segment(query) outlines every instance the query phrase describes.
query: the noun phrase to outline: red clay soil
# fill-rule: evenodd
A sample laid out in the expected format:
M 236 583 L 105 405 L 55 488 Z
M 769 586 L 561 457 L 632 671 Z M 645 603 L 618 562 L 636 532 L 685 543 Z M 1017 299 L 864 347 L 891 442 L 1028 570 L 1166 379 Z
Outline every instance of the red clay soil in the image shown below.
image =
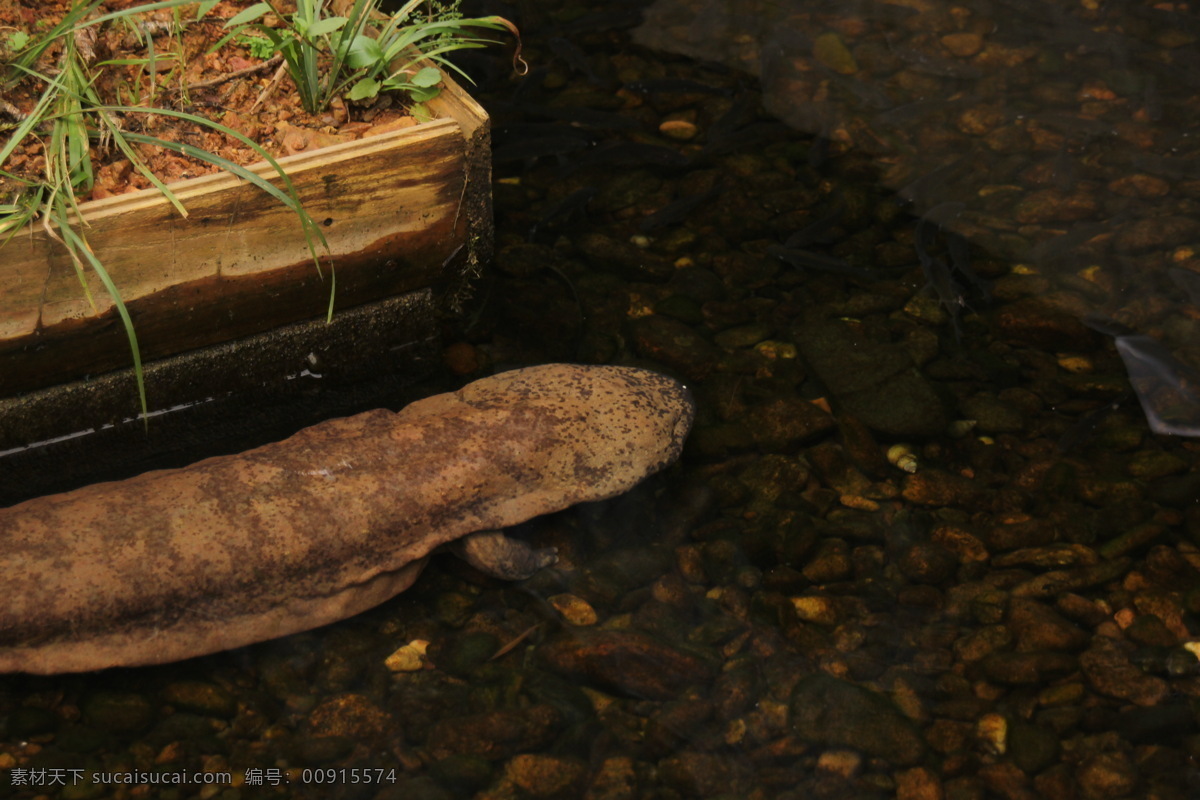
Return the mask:
M 368 106 L 351 106 L 337 98 L 327 112 L 314 116 L 303 111 L 296 89 L 278 59 L 257 58 L 233 39 L 211 54 L 209 48 L 229 31 L 222 25 L 254 0 L 222 0 L 201 21 L 195 21 L 195 6 L 182 6 L 179 16 L 185 23 L 181 30 L 175 23 L 175 10 L 169 9 L 136 16 L 143 31 L 153 31 L 156 62 L 153 77 L 145 65 L 99 65 L 114 59 L 145 59 L 149 51 L 127 24 L 102 24 L 96 32 L 92 65 L 97 93 L 105 103 L 173 109 L 212 119 L 249 137 L 276 158 L 417 123 L 399 103 L 384 95 Z M 126 113 L 118 116 L 124 129 L 192 145 L 244 165 L 263 160 L 250 148 L 233 138 L 192 123 L 152 113 Z M 35 34 L 50 28 L 70 6 L 69 0 L 0 0 L 0 62 L 12 56 L 4 47 L 12 30 Z M 93 144 L 92 159 L 97 167 L 94 186 L 79 199 L 96 199 L 141 189 L 151 185 L 115 147 Z M 207 163 L 149 145 L 134 145 L 156 175 L 167 183 L 216 171 Z M 32 77 L 5 91 L 0 103 L 0 136 L 33 108 L 43 88 L 42 82 Z M 44 169 L 41 139 L 31 135 L 0 168 L 16 175 L 37 180 Z M 112 0 L 101 5 L 98 15 L 141 4 L 148 0 Z M 60 50 L 51 47 L 36 68 L 53 74 Z M 14 182 L 0 175 L 0 203 L 14 190 Z M 284 12 L 294 11 L 294 2 L 275 3 Z M 263 21 L 276 27 L 280 21 L 270 16 Z

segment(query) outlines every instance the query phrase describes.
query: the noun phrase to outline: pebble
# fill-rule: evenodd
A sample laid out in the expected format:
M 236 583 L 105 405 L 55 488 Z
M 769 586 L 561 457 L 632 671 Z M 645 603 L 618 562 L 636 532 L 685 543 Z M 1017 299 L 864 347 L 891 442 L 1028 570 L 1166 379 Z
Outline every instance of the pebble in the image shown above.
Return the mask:
M 1009 724 L 1008 739 L 1008 753 L 1014 764 L 1028 775 L 1036 775 L 1054 764 L 1060 757 L 1062 748 L 1059 734 L 1049 728 L 1019 720 Z
M 1124 252 L 1139 252 L 1173 247 L 1196 239 L 1200 232 L 1200 222 L 1192 217 L 1178 216 L 1156 216 L 1150 218 L 1132 221 L 1121 228 L 1116 234 L 1115 247 Z
M 798 617 L 802 620 L 822 625 L 833 626 L 839 621 L 836 606 L 829 597 L 805 596 L 790 598 Z
M 659 131 L 669 138 L 680 141 L 689 141 L 695 137 L 699 131 L 698 127 L 694 122 L 682 119 L 670 119 L 663 122 L 659 125 Z
M 747 411 L 746 417 L 751 435 L 761 451 L 768 453 L 788 452 L 804 441 L 812 440 L 837 425 L 834 418 L 825 410 L 799 397 L 780 397 L 754 406 Z
M 1003 756 L 1008 750 L 1008 734 L 1009 728 L 1007 719 L 1001 714 L 995 713 L 988 713 L 980 717 L 976 724 L 975 734 L 980 743 L 988 753 L 997 756 Z
M 1014 217 L 1018 222 L 1027 224 L 1034 223 L 1038 224 L 1072 222 L 1094 218 L 1099 210 L 1097 198 L 1092 193 L 1077 193 L 1067 194 L 1055 189 L 1045 189 L 1030 193 L 1017 204 L 1013 211 Z
M 541 754 L 521 754 L 513 757 L 505 764 L 504 777 L 528 796 L 538 798 L 579 797 L 587 772 L 586 764 L 576 759 Z
M 839 749 L 830 749 L 822 752 L 817 760 L 816 768 L 820 771 L 844 778 L 849 778 L 855 775 L 861 770 L 863 763 L 863 758 L 861 754 L 853 750 Z
M 915 767 L 911 769 L 895 772 L 896 788 L 896 800 L 943 800 L 946 796 L 942 779 L 932 770 L 925 767 Z
M 546 704 L 536 704 L 525 708 L 500 710 L 462 716 L 446 716 L 433 723 L 429 730 L 425 748 L 435 758 L 440 759 L 455 755 L 472 755 L 490 760 L 502 760 L 526 751 L 543 750 L 551 744 L 562 730 L 565 721 L 561 710 Z
M 388 670 L 394 672 L 413 672 L 423 669 L 427 663 L 426 652 L 429 643 L 424 640 L 413 640 L 395 651 L 385 661 L 385 665 Z
M 898 565 L 902 573 L 910 580 L 916 583 L 936 585 L 946 582 L 955 575 L 959 562 L 958 558 L 953 551 L 934 543 L 917 543 L 907 549 L 900 559 Z
M 594 608 L 584 599 L 572 594 L 558 594 L 548 598 L 549 603 L 558 611 L 569 624 L 576 626 L 592 626 L 598 622 L 599 616 Z
M 709 797 L 724 793 L 731 792 L 736 796 L 738 787 L 735 781 L 734 761 L 709 753 L 686 751 L 659 761 L 658 768 L 666 785 L 675 791 L 689 797 Z
M 902 492 L 904 498 L 913 503 L 930 506 L 972 506 L 978 496 L 978 490 L 970 479 L 934 468 L 926 468 L 919 472 L 905 477 Z
M 148 727 L 158 715 L 155 708 L 145 696 L 139 693 L 100 691 L 86 697 L 81 706 L 83 717 L 88 723 L 102 730 L 116 732 L 130 732 Z
M 652 359 L 677 371 L 688 379 L 695 381 L 703 380 L 712 369 L 712 365 L 717 361 L 717 350 L 714 345 L 696 333 L 693 328 L 679 321 L 656 315 L 652 315 L 633 320 L 630 324 L 634 347 L 641 356 Z
M 1079 659 L 1069 654 L 1049 652 L 1023 653 L 1010 652 L 993 652 L 983 658 L 979 665 L 986 676 L 997 683 L 1014 686 L 1028 686 L 1064 677 L 1075 671 L 1079 665 Z
M 476 630 L 462 632 L 434 640 L 428 646 L 426 653 L 428 660 L 438 668 L 454 676 L 467 677 L 495 656 L 502 646 L 499 637 L 489 631 Z
M 635 632 L 596 630 L 576 634 L 542 646 L 537 650 L 546 667 L 565 676 L 585 679 L 596 684 L 628 695 L 663 700 L 675 697 L 687 686 L 708 681 L 712 673 L 705 663 L 647 635 Z
M 178 709 L 202 715 L 227 719 L 233 718 L 237 711 L 237 703 L 233 695 L 221 687 L 203 681 L 175 681 L 162 688 L 161 697 L 164 702 Z
M 977 54 L 983 47 L 983 37 L 976 33 L 970 32 L 959 32 L 942 36 L 940 40 L 944 47 L 955 56 L 962 57 L 968 57 Z
M 1153 706 L 1161 704 L 1171 691 L 1166 682 L 1159 677 L 1147 674 L 1131 662 L 1132 648 L 1107 637 L 1097 636 L 1089 649 L 1080 656 L 1079 663 L 1085 677 L 1092 688 L 1100 694 L 1129 701 L 1141 706 Z
M 583 234 L 575 245 L 580 254 L 589 265 L 598 270 L 606 272 L 615 272 L 629 280 L 648 280 L 654 282 L 664 281 L 670 277 L 674 268 L 672 264 L 628 241 L 622 241 L 598 232 Z
M 639 785 L 633 759 L 627 756 L 616 756 L 604 759 L 595 772 L 587 789 L 585 800 L 636 800 L 639 796 Z
M 983 539 L 990 552 L 1002 553 L 1008 551 L 1045 547 L 1052 543 L 1056 534 L 1054 529 L 1044 520 L 1023 515 L 1015 515 L 998 520 L 983 531 Z
M 816 37 L 812 46 L 813 57 L 822 64 L 836 72 L 845 75 L 851 75 L 858 72 L 858 66 L 850 51 L 837 33 L 827 32 Z
M 989 393 L 978 393 L 960 402 L 960 412 L 975 421 L 979 431 L 990 434 L 1013 433 L 1021 432 L 1025 425 L 1025 419 L 1021 409 L 1008 401 Z
M 330 697 L 316 706 L 308 716 L 306 728 L 312 737 L 336 737 L 353 741 L 375 741 L 393 726 L 393 721 L 387 712 L 379 708 L 365 695 L 348 693 Z
M 1042 298 L 1027 298 L 1000 306 L 992 317 L 999 337 L 1018 343 L 1052 351 L 1065 350 L 1091 350 L 1097 342 L 1097 334 L 1082 324 L 1077 316 L 1069 313 Z
M 1082 761 L 1076 770 L 1076 778 L 1082 800 L 1106 800 L 1123 797 L 1132 793 L 1137 783 L 1137 771 L 1133 763 L 1125 753 L 1119 751 L 1094 755 Z

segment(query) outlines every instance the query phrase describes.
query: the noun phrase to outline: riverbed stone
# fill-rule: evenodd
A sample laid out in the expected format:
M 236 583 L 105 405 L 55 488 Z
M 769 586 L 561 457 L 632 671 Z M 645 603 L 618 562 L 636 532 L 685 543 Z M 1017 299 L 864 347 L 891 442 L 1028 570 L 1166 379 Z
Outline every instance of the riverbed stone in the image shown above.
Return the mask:
M 732 792 L 736 795 L 737 777 L 735 762 L 718 754 L 690 751 L 685 751 L 677 755 L 666 758 L 659 762 L 658 768 L 665 784 L 687 797 L 710 797 Z
M 376 741 L 391 727 L 392 719 L 386 710 L 380 708 L 365 695 L 353 693 L 344 693 L 326 699 L 314 708 L 307 720 L 307 730 L 313 738 L 338 737 L 353 741 Z
M 921 542 L 909 547 L 900 558 L 898 565 L 906 577 L 917 583 L 936 585 L 943 583 L 954 575 L 959 563 L 957 556 L 951 550 L 930 542 Z
M 942 432 L 948 420 L 942 401 L 927 380 L 917 371 L 908 351 L 899 343 L 882 341 L 840 322 L 822 320 L 806 322 L 795 327 L 792 339 L 806 362 L 840 403 L 870 429 L 888 436 L 931 436 Z
M 201 715 L 228 719 L 233 717 L 237 710 L 237 704 L 233 695 L 223 688 L 211 683 L 200 681 L 175 681 L 165 686 L 161 693 L 161 699 L 174 707 Z
M 832 429 L 836 424 L 832 415 L 810 402 L 794 396 L 785 396 L 766 401 L 749 409 L 747 416 L 747 423 L 755 442 L 762 451 L 776 453 L 789 451 L 799 444 Z
M 505 766 L 504 777 L 531 798 L 578 798 L 587 772 L 585 765 L 577 759 L 543 754 L 530 753 L 515 755 Z
M 605 759 L 593 775 L 585 796 L 585 800 L 635 800 L 640 796 L 638 789 L 639 785 L 633 759 L 627 756 L 614 756 Z
M 1192 217 L 1177 215 L 1155 216 L 1132 221 L 1123 226 L 1116 234 L 1115 247 L 1122 252 L 1135 252 L 1172 247 L 1194 239 L 1200 234 L 1200 222 Z
M 1120 751 L 1092 755 L 1080 763 L 1076 770 L 1076 778 L 1082 800 L 1107 800 L 1124 797 L 1132 793 L 1137 783 L 1137 769 L 1127 754 Z
M 802 679 L 793 689 L 790 706 L 792 731 L 802 740 L 828 747 L 850 747 L 899 766 L 914 765 L 925 752 L 925 743 L 911 722 L 884 696 L 844 680 L 825 675 L 815 675 Z
M 1010 722 L 1008 734 L 1008 753 L 1014 763 L 1026 774 L 1033 775 L 1047 768 L 1057 760 L 1061 751 L 1059 734 L 1048 728 L 1018 720 Z
M 675 697 L 687 686 L 708 681 L 712 676 L 710 668 L 701 660 L 651 636 L 633 631 L 604 630 L 600 631 L 575 631 L 572 636 L 542 646 L 538 652 L 544 663 L 551 670 L 570 677 L 587 679 L 603 688 L 617 691 L 630 696 L 664 700 Z
M 1130 701 L 1142 706 L 1160 705 L 1169 693 L 1169 686 L 1162 678 L 1147 674 L 1131 662 L 1131 649 L 1116 640 L 1101 636 L 1096 636 L 1090 648 L 1081 655 L 1080 663 L 1084 676 L 1095 691 L 1107 696 Z
M 506 709 L 463 716 L 449 716 L 439 719 L 431 728 L 426 746 L 432 757 L 440 759 L 455 755 L 473 755 L 493 761 L 506 759 L 522 752 L 547 748 L 561 731 L 565 721 L 561 711 L 547 704 L 537 704 L 518 709 Z
M 690 380 L 702 380 L 710 371 L 718 356 L 718 349 L 689 326 L 678 320 L 659 315 L 651 315 L 631 321 L 630 326 L 635 348 L 641 356 L 653 359 L 674 369 Z
M 82 704 L 82 710 L 85 720 L 97 728 L 113 732 L 125 732 L 139 730 L 149 726 L 156 716 L 156 710 L 147 697 L 140 693 L 128 692 L 100 691 L 88 696 Z
M 1065 618 L 1054 609 L 1035 600 L 1016 597 L 1010 603 L 1007 621 L 1016 639 L 1016 650 L 1023 652 L 1035 652 L 1043 650 L 1068 651 L 1080 650 L 1089 643 L 1089 634 Z
M 1078 317 L 1047 299 L 1040 297 L 1028 297 L 1008 303 L 997 309 L 992 317 L 998 336 L 1003 339 L 1053 351 L 1063 350 L 1088 352 L 1095 348 L 1100 336 L 1082 324 Z

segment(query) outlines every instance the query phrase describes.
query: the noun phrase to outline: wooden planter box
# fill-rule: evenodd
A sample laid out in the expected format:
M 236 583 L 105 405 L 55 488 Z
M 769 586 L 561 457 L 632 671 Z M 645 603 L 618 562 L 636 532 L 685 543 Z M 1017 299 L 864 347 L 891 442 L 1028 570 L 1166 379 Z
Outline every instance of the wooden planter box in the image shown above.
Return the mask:
M 330 295 L 330 263 L 336 274 L 335 321 L 349 309 L 403 299 L 386 307 L 396 318 L 394 335 L 379 338 L 387 354 L 360 354 L 364 369 L 403 368 L 405 343 L 426 356 L 436 334 L 435 318 L 455 301 L 492 246 L 489 124 L 485 111 L 448 78 L 444 92 L 429 105 L 439 118 L 424 124 L 281 159 L 305 208 L 321 226 L 330 246 L 319 276 L 295 214 L 256 188 L 222 172 L 171 185 L 190 213 L 185 219 L 154 189 L 82 204 L 88 240 L 116 283 L 132 317 L 147 370 L 147 391 L 151 410 L 194 401 L 231 383 L 245 385 L 292 376 L 306 368 L 313 340 L 320 342 Z M 17 234 L 0 252 L 0 451 L 138 414 L 137 398 L 127 375 L 104 389 L 93 377 L 116 370 L 132 373 L 130 348 L 115 308 L 96 276 L 89 275 L 98 313 L 88 305 L 66 251 L 37 226 Z M 240 364 L 237 342 L 306 320 L 315 332 L 310 338 L 292 331 L 295 347 L 263 375 Z M 152 362 L 221 345 L 210 387 L 202 376 L 172 382 Z M 262 163 L 251 169 L 270 180 L 275 170 Z

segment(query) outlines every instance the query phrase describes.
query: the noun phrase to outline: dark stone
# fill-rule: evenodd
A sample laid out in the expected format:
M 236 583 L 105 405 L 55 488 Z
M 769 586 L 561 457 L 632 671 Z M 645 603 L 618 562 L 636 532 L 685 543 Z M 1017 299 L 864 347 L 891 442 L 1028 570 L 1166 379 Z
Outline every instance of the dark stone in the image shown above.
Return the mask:
M 872 430 L 890 436 L 931 436 L 941 433 L 948 421 L 942 402 L 927 380 L 916 371 L 911 356 L 901 344 L 877 340 L 850 325 L 831 321 L 813 321 L 796 326 L 792 337 L 805 360 L 846 411 L 854 415 Z
M 353 740 L 370 742 L 378 739 L 390 729 L 392 722 L 390 714 L 377 706 L 366 696 L 355 694 L 342 694 L 327 699 L 318 705 L 309 715 L 307 727 L 312 737 L 342 737 Z
M 1153 614 L 1141 614 L 1132 621 L 1124 631 L 1126 638 L 1135 643 L 1153 647 L 1170 648 L 1179 644 L 1179 637 L 1157 616 Z
M 58 727 L 59 719 L 54 713 L 44 708 L 30 707 L 19 707 L 8 714 L 5 731 L 8 736 L 17 739 L 24 739 L 30 737 L 52 732 Z
M 1089 640 L 1089 634 L 1065 618 L 1053 609 L 1036 601 L 1022 598 L 1012 598 L 1008 614 L 1008 624 L 1016 639 L 1016 650 L 1023 652 L 1035 652 L 1044 650 L 1067 651 L 1077 651 L 1085 647 Z
M 1068 351 L 1089 352 L 1096 348 L 1100 335 L 1084 326 L 1075 315 L 1065 311 L 1040 297 L 1029 297 L 1008 304 L 995 311 L 994 320 L 999 338 L 1052 351 L 1064 350 Z
M 431 642 L 427 654 L 431 662 L 451 675 L 465 677 L 481 666 L 494 656 L 501 646 L 499 639 L 493 634 L 485 631 L 468 631 Z
M 1027 774 L 1033 775 L 1047 768 L 1058 759 L 1060 752 L 1060 738 L 1058 733 L 1047 728 L 1018 721 L 1010 722 L 1008 732 L 1008 752 L 1014 764 Z
M 562 639 L 539 648 L 539 654 L 544 664 L 552 671 L 591 681 L 601 686 L 632 697 L 662 700 L 674 698 L 687 686 L 708 681 L 712 676 L 711 669 L 700 659 L 682 652 L 659 640 L 640 633 L 627 631 L 576 632 L 570 639 Z
M 492 776 L 493 768 L 490 761 L 477 755 L 464 753 L 447 756 L 435 762 L 430 768 L 430 773 L 441 785 L 449 787 L 459 797 L 471 796 L 486 787 Z
M 1007 685 L 1031 685 L 1058 678 L 1067 676 L 1078 667 L 1078 659 L 1070 654 L 1050 652 L 1029 653 L 999 652 L 988 655 L 979 663 L 984 673 L 990 680 Z
M 935 436 L 943 432 L 949 422 L 945 408 L 929 382 L 915 370 L 886 378 L 874 387 L 840 397 L 846 411 L 859 417 L 869 427 L 879 433 L 891 437 L 922 437 Z
M 328 764 L 344 757 L 354 750 L 355 740 L 342 736 L 321 736 L 319 737 L 306 737 L 300 740 L 297 746 L 297 752 L 305 764 Z
M 717 754 L 696 752 L 684 752 L 659 762 L 658 768 L 664 783 L 685 796 L 692 797 L 710 797 L 728 793 L 738 795 L 733 790 L 736 783 L 734 770 L 735 760 Z
M 508 709 L 466 716 L 444 717 L 434 724 L 428 735 L 427 749 L 433 758 L 441 760 L 453 755 L 472 755 L 493 761 L 509 758 L 517 753 L 549 747 L 563 728 L 563 715 L 556 709 L 548 705 L 540 704 L 520 709 Z
M 1191 708 L 1185 703 L 1178 702 L 1167 705 L 1133 708 L 1122 712 L 1117 719 L 1116 727 L 1121 736 L 1134 744 L 1150 744 L 1175 746 L 1182 738 L 1196 733 L 1198 726 Z
M 760 449 L 766 452 L 785 452 L 793 450 L 800 443 L 810 440 L 834 427 L 835 422 L 832 416 L 817 406 L 799 397 L 779 397 L 754 407 L 747 413 L 747 422 L 754 440 Z
M 634 346 L 641 356 L 652 359 L 678 371 L 690 380 L 701 380 L 708 374 L 719 354 L 715 346 L 695 332 L 691 327 L 677 320 L 658 315 L 651 315 L 631 321 L 630 325 Z
M 154 707 L 146 697 L 137 693 L 123 693 L 102 691 L 89 696 L 82 704 L 83 717 L 92 725 L 103 730 L 115 732 L 125 732 L 139 730 L 148 726 L 154 721 L 155 715 Z
M 60 731 L 56 736 L 56 742 L 59 749 L 67 753 L 91 753 L 110 744 L 108 734 L 94 727 L 87 725 L 72 725 Z
M 1160 678 L 1147 674 L 1132 663 L 1128 644 L 1104 637 L 1096 636 L 1091 648 L 1081 655 L 1080 664 L 1084 675 L 1094 690 L 1107 696 L 1130 701 L 1141 706 L 1153 706 L 1161 703 L 1169 694 L 1169 685 Z
M 674 271 L 672 264 L 658 256 L 641 249 L 628 242 L 615 239 L 598 232 L 583 234 L 576 242 L 577 249 L 590 266 L 600 271 L 614 271 L 629 280 L 639 280 L 662 281 L 668 279 Z
M 1138 775 L 1136 766 L 1125 752 L 1118 751 L 1094 755 L 1082 761 L 1076 770 L 1076 778 L 1082 800 L 1108 800 L 1128 795 L 1133 791 L 1137 783 Z
M 179 709 L 205 716 L 229 719 L 236 715 L 237 705 L 235 698 L 225 689 L 210 683 L 199 681 L 176 681 L 165 686 L 161 693 L 161 699 L 166 703 Z
M 945 548 L 933 543 L 917 543 L 908 548 L 899 560 L 899 568 L 908 579 L 917 583 L 935 585 L 940 584 L 954 576 L 959 563 L 957 556 Z
M 791 699 L 791 726 L 796 735 L 806 741 L 823 746 L 850 747 L 898 765 L 911 765 L 920 760 L 925 750 L 925 743 L 913 724 L 886 697 L 845 681 L 825 675 L 816 675 L 802 679 L 794 688 Z

